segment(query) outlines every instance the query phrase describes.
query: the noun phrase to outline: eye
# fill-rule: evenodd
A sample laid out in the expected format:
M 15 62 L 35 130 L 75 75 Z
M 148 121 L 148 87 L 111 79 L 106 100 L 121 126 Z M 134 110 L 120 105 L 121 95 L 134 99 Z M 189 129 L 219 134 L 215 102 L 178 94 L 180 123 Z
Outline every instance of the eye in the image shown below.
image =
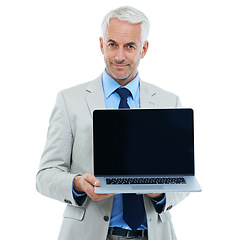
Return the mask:
M 111 47 L 115 47 L 116 46 L 115 43 L 109 43 L 109 45 L 107 46 Z
M 127 45 L 127 48 L 130 50 L 135 49 L 135 46 L 133 45 L 129 45 L 131 44 Z

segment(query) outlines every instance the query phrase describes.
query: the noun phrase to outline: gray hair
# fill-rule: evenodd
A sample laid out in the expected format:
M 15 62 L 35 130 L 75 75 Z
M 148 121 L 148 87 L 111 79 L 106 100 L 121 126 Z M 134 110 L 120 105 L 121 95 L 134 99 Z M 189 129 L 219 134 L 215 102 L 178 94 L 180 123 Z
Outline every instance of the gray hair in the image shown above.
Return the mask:
M 113 10 L 111 11 L 104 17 L 101 27 L 102 38 L 104 39 L 107 29 L 108 24 L 109 26 L 109 21 L 112 19 L 118 19 L 122 21 L 126 21 L 133 24 L 137 24 L 140 23 L 141 25 L 141 40 L 142 46 L 147 39 L 149 33 L 150 25 L 149 21 L 144 13 L 132 7 L 128 6 L 124 6 Z

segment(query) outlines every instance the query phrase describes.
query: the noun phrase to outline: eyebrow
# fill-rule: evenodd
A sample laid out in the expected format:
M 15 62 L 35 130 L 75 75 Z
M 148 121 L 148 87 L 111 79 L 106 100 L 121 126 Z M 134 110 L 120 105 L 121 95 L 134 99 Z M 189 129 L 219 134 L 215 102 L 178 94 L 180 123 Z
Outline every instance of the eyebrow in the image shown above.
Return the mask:
M 112 42 L 115 43 L 117 42 L 111 39 L 109 39 L 108 42 Z
M 130 42 L 126 44 L 129 45 L 135 45 L 136 47 L 136 43 L 134 42 Z
M 128 43 L 124 44 L 126 45 L 132 45 L 137 46 L 135 42 L 130 42 Z M 108 42 L 116 43 L 116 41 L 112 39 L 109 39 Z

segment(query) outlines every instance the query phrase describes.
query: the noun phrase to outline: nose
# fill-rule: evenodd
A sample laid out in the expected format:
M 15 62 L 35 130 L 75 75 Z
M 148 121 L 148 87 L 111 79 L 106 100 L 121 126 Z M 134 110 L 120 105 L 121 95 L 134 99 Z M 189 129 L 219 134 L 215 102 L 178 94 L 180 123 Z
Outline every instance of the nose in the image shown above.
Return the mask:
M 123 62 L 125 59 L 125 52 L 124 48 L 120 47 L 119 47 L 116 52 L 115 56 L 115 60 L 118 62 Z

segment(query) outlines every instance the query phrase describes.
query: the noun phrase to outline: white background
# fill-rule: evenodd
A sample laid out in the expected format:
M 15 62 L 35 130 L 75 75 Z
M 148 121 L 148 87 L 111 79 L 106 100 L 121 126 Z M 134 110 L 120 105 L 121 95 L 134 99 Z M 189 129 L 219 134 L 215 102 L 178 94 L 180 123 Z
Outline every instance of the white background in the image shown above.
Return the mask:
M 244 239 L 243 226 L 244 203 L 243 184 L 243 155 L 244 117 L 243 111 L 244 47 L 244 12 L 243 1 L 233 0 L 186 0 L 148 1 L 140 0 L 118 1 L 39 0 L 2 0 L 0 4 L 0 100 L 1 172 L 0 176 L 1 192 L 0 208 L 2 224 L 0 235 L 7 239 L 57 239 L 65 204 L 42 196 L 35 190 L 35 177 L 45 141 L 49 118 L 58 91 L 96 78 L 104 69 L 103 57 L 99 48 L 100 25 L 105 14 L 110 10 L 122 5 L 131 5 L 146 13 L 151 23 L 151 30 L 149 38 L 150 46 L 146 57 L 141 62 L 139 69 L 141 78 L 179 95 L 184 106 L 195 108 L 195 130 L 196 174 L 203 188 L 203 193 L 193 193 L 183 202 L 171 210 L 173 223 L 179 240 L 232 239 Z

